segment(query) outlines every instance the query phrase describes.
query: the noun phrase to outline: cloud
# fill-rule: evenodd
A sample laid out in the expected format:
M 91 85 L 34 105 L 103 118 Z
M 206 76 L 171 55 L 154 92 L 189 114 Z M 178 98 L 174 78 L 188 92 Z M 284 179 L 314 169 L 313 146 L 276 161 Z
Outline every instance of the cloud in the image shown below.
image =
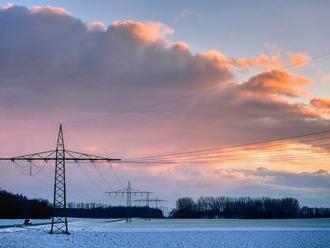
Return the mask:
M 93 21 L 90 25 L 89 23 L 89 30 L 94 31 L 105 31 L 107 27 L 104 23 L 96 21 L 94 23 Z
M 249 81 L 243 84 L 242 88 L 243 88 L 254 93 L 269 94 L 283 95 L 285 96 L 294 97 L 301 96 L 305 94 L 300 88 L 312 82 L 303 76 L 297 75 L 285 70 L 273 70 L 261 73 L 256 76 L 252 77 Z
M 311 57 L 307 54 L 299 53 L 301 54 L 294 54 L 290 55 L 290 60 L 292 64 L 292 65 L 297 66 L 303 66 L 309 63 L 311 59 Z
M 281 61 L 278 57 L 274 56 L 271 57 L 265 54 L 260 54 L 259 56 L 254 59 L 240 58 L 233 61 L 234 64 L 241 67 L 253 67 L 272 68 L 279 68 L 283 66 L 283 65 Z
M 176 42 L 173 46 L 173 48 L 178 50 L 190 52 L 190 45 L 188 43 L 180 41 L 181 42 Z
M 147 23 L 140 22 L 136 22 L 128 20 L 129 21 L 116 21 L 109 27 L 112 29 L 118 32 L 128 36 L 132 35 L 144 41 L 150 42 L 154 42 L 165 37 L 174 33 L 173 29 L 167 26 L 162 23 L 154 22 L 145 22 Z
M 175 22 L 179 22 L 187 18 L 195 16 L 199 16 L 200 14 L 193 10 L 188 8 L 184 8 L 175 19 Z
M 2 85 L 0 99 L 2 111 L 7 113 L 6 120 L 15 119 L 15 111 L 32 111 L 38 115 L 38 121 L 47 113 L 51 112 L 55 122 L 62 120 L 79 119 L 120 112 L 137 107 L 168 100 L 208 88 L 220 88 L 210 92 L 206 92 L 176 104 L 165 106 L 160 112 L 165 109 L 174 113 L 158 115 L 154 118 L 149 115 L 145 121 L 157 125 L 162 125 L 174 136 L 179 135 L 183 147 L 191 142 L 192 135 L 200 135 L 198 142 L 205 140 L 205 145 L 211 146 L 219 140 L 237 142 L 266 137 L 271 133 L 275 136 L 289 134 L 293 129 L 301 132 L 323 128 L 329 124 L 323 120 L 323 114 L 312 109 L 306 104 L 288 102 L 278 96 L 295 97 L 305 95 L 304 87 L 310 83 L 309 79 L 286 70 L 275 70 L 259 72 L 244 83 L 237 85 L 233 84 L 236 67 L 271 67 L 281 63 L 277 58 L 262 54 L 253 59 L 241 58 L 233 58 L 217 50 L 211 50 L 205 53 L 193 53 L 186 42 L 170 43 L 165 37 L 175 31 L 164 24 L 152 22 L 117 21 L 107 27 L 101 23 L 85 24 L 79 19 L 67 14 L 63 15 L 62 11 L 48 11 L 59 8 L 47 7 L 29 8 L 14 6 L 0 11 L 0 49 L 1 65 L 0 69 Z M 136 128 L 146 126 L 142 121 L 136 124 Z M 237 133 L 242 128 L 249 131 L 242 133 Z M 209 126 L 205 131 L 205 119 Z M 196 130 L 204 131 L 196 134 Z M 132 115 L 126 118 L 136 118 Z
M 14 6 L 14 4 L 9 2 L 9 3 L 4 4 L 2 7 L 4 9 L 8 9 Z
M 36 13 L 48 15 L 54 14 L 55 15 L 59 15 L 68 16 L 71 14 L 63 8 L 59 7 L 47 6 L 33 6 L 30 11 L 34 14 Z
M 311 103 L 314 107 L 322 109 L 329 109 L 330 111 L 330 99 L 322 98 L 315 98 L 311 100 Z
M 296 188 L 322 188 L 329 189 L 330 185 L 330 174 L 326 171 L 321 169 L 313 172 L 305 172 L 295 173 L 283 171 L 273 170 L 268 169 L 263 167 L 260 167 L 255 170 L 248 170 L 243 173 L 249 176 L 256 176 L 262 179 L 266 183 Z
M 36 119 L 41 120 L 45 113 L 53 113 L 49 118 L 56 122 L 64 120 L 77 120 L 118 113 L 200 91 L 195 97 L 142 113 L 145 119 L 131 127 L 133 134 L 135 129 L 143 128 L 146 136 L 165 140 L 163 146 L 167 147 L 166 142 L 171 142 L 172 137 L 181 137 L 175 141 L 178 148 L 192 143 L 190 137 L 198 136 L 194 144 L 211 146 L 221 140 L 225 142 L 242 142 L 250 139 L 267 138 L 271 132 L 273 136 L 290 134 L 294 130 L 301 132 L 322 129 L 329 124 L 323 120 L 323 115 L 302 103 L 293 103 L 277 97 L 282 96 L 298 97 L 305 94 L 303 87 L 310 83 L 309 79 L 285 70 L 275 70 L 259 72 L 244 83 L 237 85 L 233 84 L 236 66 L 265 67 L 276 65 L 279 61 L 273 57 L 261 55 L 251 59 L 233 58 L 217 50 L 211 50 L 205 53 L 193 53 L 187 44 L 182 42 L 172 43 L 166 40 L 166 36 L 175 32 L 164 24 L 152 22 L 117 21 L 107 27 L 100 23 L 85 24 L 81 20 L 70 15 L 47 13 L 50 7 L 41 8 L 36 12 L 24 7 L 15 6 L 0 11 L 0 45 L 2 89 L 0 93 L 1 110 L 6 114 L 6 120 L 14 120 L 23 113 L 33 112 Z M 166 132 L 156 134 L 150 130 L 145 130 L 146 123 L 156 126 L 162 126 Z M 138 141 L 143 141 L 142 135 L 130 134 Z M 136 115 L 127 115 L 127 119 L 133 118 L 131 124 Z M 204 91 L 216 87 L 220 90 Z M 157 115 L 147 115 L 154 110 Z M 247 131 L 243 133 L 236 131 L 242 129 Z M 125 128 L 121 125 L 113 128 Z M 112 125 L 117 122 L 111 121 Z M 120 133 L 126 136 L 125 132 Z
M 330 82 L 330 74 L 324 74 L 326 75 L 321 75 L 320 81 L 323 82 Z
M 203 55 L 210 58 L 211 58 L 215 61 L 221 61 L 222 63 L 227 65 L 228 67 L 241 69 L 242 68 L 275 68 L 279 68 L 283 66 L 283 64 L 279 57 L 266 55 L 267 54 L 261 54 L 255 58 L 233 58 L 226 55 L 217 50 L 210 50 Z

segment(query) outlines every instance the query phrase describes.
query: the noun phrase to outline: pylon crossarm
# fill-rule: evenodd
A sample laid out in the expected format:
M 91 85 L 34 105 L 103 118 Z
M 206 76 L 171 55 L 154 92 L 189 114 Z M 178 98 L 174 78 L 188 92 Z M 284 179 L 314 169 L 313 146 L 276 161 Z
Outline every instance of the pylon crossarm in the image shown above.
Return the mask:
M 121 190 L 117 190 L 109 192 L 105 192 L 105 193 L 110 194 L 127 193 L 127 189 L 123 189 Z M 153 192 L 140 191 L 136 191 L 132 190 L 133 191 L 129 191 L 130 193 L 135 194 L 152 194 Z
M 131 191 L 133 193 L 152 193 L 154 192 L 145 191 L 132 188 Z
M 135 200 L 133 201 L 139 202 L 143 202 L 147 201 L 152 202 L 165 202 L 165 200 L 159 199 L 137 199 L 139 200 Z
M 105 162 L 109 163 L 117 161 L 119 161 L 122 159 L 117 159 L 102 157 L 95 155 L 85 154 L 72 151 L 65 151 L 65 156 L 64 160 L 70 162 L 92 162 L 90 163 L 99 162 Z M 8 157 L 0 158 L 0 160 L 7 161 L 26 161 L 30 162 L 35 161 L 42 161 L 46 162 L 51 161 L 56 161 L 56 150 L 51 150 L 53 151 L 48 151 L 37 153 L 23 155 L 12 157 Z
M 78 152 L 69 150 L 67 150 L 65 151 L 66 155 L 66 160 L 72 161 L 75 162 L 93 162 L 91 163 L 98 162 L 105 162 L 110 163 L 116 161 L 121 161 L 121 159 L 117 159 L 105 157 L 83 153 Z
M 53 160 L 56 158 L 52 157 L 56 152 L 55 150 L 50 150 L 52 151 L 48 151 L 36 153 L 28 154 L 12 157 L 8 157 L 0 158 L 0 160 L 15 161 L 37 161 L 35 160 L 44 161 Z
M 104 192 L 109 194 L 116 193 L 123 193 L 127 192 L 127 191 L 126 187 L 125 189 L 120 189 L 109 192 Z

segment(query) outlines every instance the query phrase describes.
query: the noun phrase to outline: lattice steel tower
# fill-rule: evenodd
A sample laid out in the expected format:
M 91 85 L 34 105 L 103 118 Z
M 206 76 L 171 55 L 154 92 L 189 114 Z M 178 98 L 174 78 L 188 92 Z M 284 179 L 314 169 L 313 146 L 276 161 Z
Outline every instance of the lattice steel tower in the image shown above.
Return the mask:
M 55 179 L 54 184 L 53 207 L 53 214 L 52 219 L 51 228 L 49 233 L 54 234 L 69 234 L 68 228 L 66 202 L 66 182 L 65 167 L 66 163 L 81 163 L 85 162 L 89 163 L 106 162 L 104 163 L 120 162 L 122 159 L 115 159 L 82 153 L 69 150 L 65 149 L 63 132 L 62 125 L 60 125 L 57 140 L 56 150 L 51 150 L 43 152 L 28 154 L 25 155 L 7 158 L 0 158 L 0 160 L 8 160 L 14 162 L 21 161 L 25 161 L 30 162 L 37 161 L 46 163 L 50 161 L 55 161 Z
M 50 233 L 60 233 L 69 234 L 67 221 L 66 200 L 66 191 L 65 168 L 65 147 L 63 134 L 62 125 L 60 125 L 57 141 L 56 151 L 55 170 L 54 192 L 53 203 L 53 214 Z
M 126 195 L 127 213 L 126 223 L 127 221 L 128 223 L 132 222 L 132 194 L 137 195 L 139 195 L 138 194 L 142 196 L 147 195 L 148 199 L 149 197 L 149 195 L 153 193 L 152 192 L 146 191 L 144 191 L 137 189 L 132 188 L 131 183 L 129 180 L 128 183 L 127 188 L 116 190 L 114 191 L 104 192 L 110 195 L 108 196 L 121 194 L 122 195 Z

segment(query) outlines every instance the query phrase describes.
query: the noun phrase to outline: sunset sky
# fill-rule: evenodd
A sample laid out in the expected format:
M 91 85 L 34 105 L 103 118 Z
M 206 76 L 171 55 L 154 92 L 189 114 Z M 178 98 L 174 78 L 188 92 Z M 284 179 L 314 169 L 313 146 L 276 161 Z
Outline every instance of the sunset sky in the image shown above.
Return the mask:
M 104 156 L 127 159 L 148 157 L 157 154 L 175 153 L 248 143 L 264 140 L 330 130 L 330 62 L 329 1 L 103 1 L 0 1 L 0 118 L 0 157 L 6 157 L 54 149 L 59 124 L 63 123 L 66 146 L 73 150 Z M 168 201 L 167 205 L 172 206 L 177 197 L 206 195 L 296 197 L 305 205 L 330 207 L 330 159 L 328 134 L 313 136 L 315 143 L 296 140 L 280 142 L 275 151 L 268 147 L 260 146 L 242 151 L 238 149 L 221 153 L 217 150 L 201 154 L 204 160 L 197 156 L 171 157 L 173 164 L 115 164 L 112 169 L 104 165 L 67 165 L 68 188 L 68 201 L 86 201 L 109 202 L 104 192 L 123 187 L 130 178 L 134 187 L 153 191 Z M 28 176 L 26 164 L 16 165 L 2 161 L 0 171 L 0 187 L 32 197 L 52 198 L 53 166 L 34 165 L 34 176 Z

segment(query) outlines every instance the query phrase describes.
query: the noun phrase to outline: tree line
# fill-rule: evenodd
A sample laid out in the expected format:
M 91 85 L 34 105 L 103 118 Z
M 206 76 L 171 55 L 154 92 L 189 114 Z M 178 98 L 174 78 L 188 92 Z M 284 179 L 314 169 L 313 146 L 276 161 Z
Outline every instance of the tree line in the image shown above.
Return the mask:
M 0 218 L 49 218 L 52 214 L 52 208 L 49 202 L 45 200 L 41 199 L 30 199 L 20 194 L 13 194 L 8 192 L 4 190 L 0 190 Z
M 241 218 L 250 219 L 273 218 L 315 218 L 330 217 L 330 208 L 311 208 L 305 207 L 301 208 L 297 199 L 293 198 L 283 198 L 277 199 L 265 197 L 260 198 L 242 197 L 237 198 L 231 197 L 200 197 L 195 201 L 191 198 L 186 197 L 180 198 L 176 201 L 176 207 L 170 214 L 171 217 L 176 218 Z
M 260 198 L 242 197 L 238 198 L 228 197 L 201 197 L 194 201 L 191 197 L 179 198 L 176 202 L 176 208 L 171 211 L 170 217 L 175 218 L 253 218 L 325 218 L 330 218 L 330 208 L 320 208 L 300 207 L 298 200 L 294 198 L 285 198 L 277 199 L 264 197 Z M 53 210 L 51 203 L 46 200 L 40 199 L 30 199 L 20 194 L 13 194 L 0 189 L 0 218 L 51 218 Z M 126 206 L 109 206 L 104 203 L 68 203 L 67 214 L 70 217 L 116 218 L 124 218 L 128 215 Z M 149 218 L 163 218 L 163 212 L 159 209 L 144 207 L 132 207 L 130 212 L 132 217 Z
M 38 218 L 51 218 L 53 211 L 52 205 L 49 201 L 41 199 L 30 199 L 20 194 L 14 194 L 0 189 L 0 218 L 31 218 L 29 219 Z M 127 215 L 127 206 L 110 206 L 100 203 L 69 203 L 67 207 L 67 217 L 78 217 L 101 218 L 125 218 Z M 150 218 L 163 218 L 163 212 L 159 209 L 144 207 L 132 207 L 130 211 L 131 217 Z

